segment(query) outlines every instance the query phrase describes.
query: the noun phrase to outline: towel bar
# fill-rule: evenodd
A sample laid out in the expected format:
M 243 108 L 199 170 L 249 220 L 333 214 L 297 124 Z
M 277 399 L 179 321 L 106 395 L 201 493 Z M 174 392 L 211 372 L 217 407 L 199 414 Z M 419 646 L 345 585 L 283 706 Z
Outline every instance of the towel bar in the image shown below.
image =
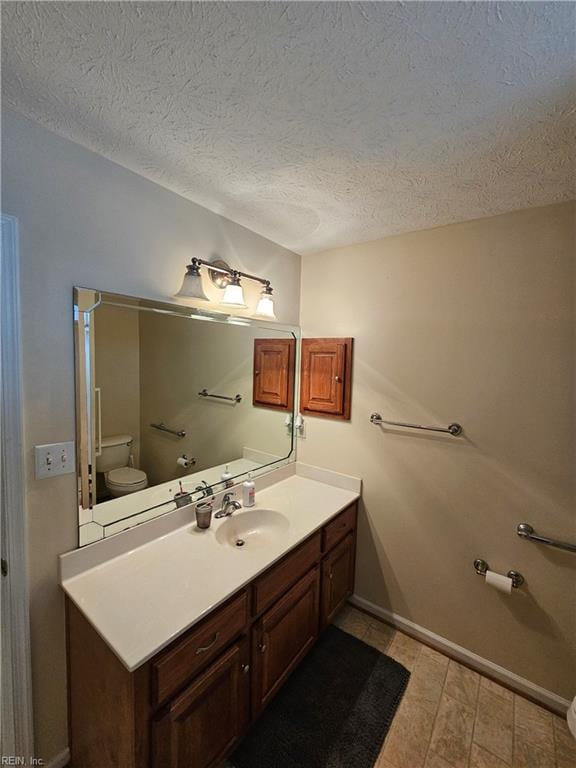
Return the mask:
M 206 397 L 224 400 L 238 403 L 242 401 L 242 397 L 240 394 L 236 394 L 234 397 L 226 396 L 210 393 L 205 388 L 197 394 L 202 397 Z
M 463 430 L 461 425 L 457 423 L 452 423 L 447 427 L 424 426 L 418 424 L 384 420 L 379 413 L 372 413 L 370 417 L 370 421 L 372 424 L 381 425 L 383 424 L 393 426 L 403 427 L 428 431 L 447 433 L 456 436 L 460 435 Z
M 162 422 L 160 423 L 151 423 L 150 425 L 151 427 L 160 431 L 166 432 L 175 436 L 182 438 L 186 436 L 186 430 L 175 430 L 168 427 Z
M 560 541 L 536 534 L 533 527 L 527 523 L 520 523 L 517 528 L 517 534 L 522 537 L 534 542 L 543 544 L 567 551 L 576 552 L 576 544 Z

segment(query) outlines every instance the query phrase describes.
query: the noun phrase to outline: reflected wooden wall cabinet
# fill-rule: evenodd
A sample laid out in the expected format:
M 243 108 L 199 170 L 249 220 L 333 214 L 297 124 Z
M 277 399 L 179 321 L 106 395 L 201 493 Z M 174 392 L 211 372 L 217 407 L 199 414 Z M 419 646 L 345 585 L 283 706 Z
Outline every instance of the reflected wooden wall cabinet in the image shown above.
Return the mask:
M 290 411 L 293 404 L 294 365 L 295 353 L 295 339 L 254 339 L 254 348 L 253 405 Z
M 344 420 L 350 420 L 351 402 L 351 383 L 353 338 L 306 338 L 301 341 L 301 376 L 300 411 L 305 414 Z

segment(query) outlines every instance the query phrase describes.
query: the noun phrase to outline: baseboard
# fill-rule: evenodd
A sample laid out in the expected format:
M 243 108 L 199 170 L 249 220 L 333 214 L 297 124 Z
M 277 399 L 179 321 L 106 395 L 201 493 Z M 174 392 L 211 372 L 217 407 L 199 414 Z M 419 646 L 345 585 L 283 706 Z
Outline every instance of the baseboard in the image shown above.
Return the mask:
M 499 682 L 518 693 L 539 703 L 564 717 L 570 705 L 569 701 L 492 662 L 401 616 L 378 606 L 355 594 L 349 599 L 352 604 L 378 617 L 399 629 L 444 653 L 448 656 Z
M 70 752 L 68 748 L 67 748 L 60 753 L 45 764 L 44 768 L 64 768 L 70 761 Z

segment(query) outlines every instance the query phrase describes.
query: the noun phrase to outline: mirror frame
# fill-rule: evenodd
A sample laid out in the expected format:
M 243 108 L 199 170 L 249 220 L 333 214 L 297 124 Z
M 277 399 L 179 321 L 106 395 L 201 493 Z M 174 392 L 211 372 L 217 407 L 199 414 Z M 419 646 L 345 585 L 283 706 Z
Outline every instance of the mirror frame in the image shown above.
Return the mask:
M 298 376 L 300 349 L 300 327 L 255 319 L 186 305 L 75 286 L 73 293 L 73 307 L 75 367 L 76 423 L 76 448 L 78 519 L 78 547 L 85 546 L 80 544 L 80 526 L 92 520 L 82 520 L 82 513 L 90 514 L 95 505 L 94 498 L 96 479 L 94 445 L 96 430 L 95 386 L 93 362 L 94 356 L 94 312 L 101 304 L 180 317 L 193 320 L 214 322 L 225 325 L 240 325 L 291 334 L 295 341 L 296 353 L 294 357 L 294 395 L 292 409 L 292 427 L 290 433 L 290 451 L 285 457 L 261 466 L 251 472 L 269 471 L 275 467 L 295 461 L 296 445 L 295 417 L 298 401 Z M 173 504 L 170 498 L 158 505 L 146 506 L 117 521 L 127 520 L 148 511 Z M 234 485 L 239 484 L 249 473 L 245 472 L 233 476 Z M 210 485 L 218 492 L 224 487 L 224 481 L 219 481 Z M 200 493 L 191 496 L 193 502 L 202 497 Z M 151 519 L 174 510 L 168 508 Z M 114 533 L 101 539 L 110 538 Z

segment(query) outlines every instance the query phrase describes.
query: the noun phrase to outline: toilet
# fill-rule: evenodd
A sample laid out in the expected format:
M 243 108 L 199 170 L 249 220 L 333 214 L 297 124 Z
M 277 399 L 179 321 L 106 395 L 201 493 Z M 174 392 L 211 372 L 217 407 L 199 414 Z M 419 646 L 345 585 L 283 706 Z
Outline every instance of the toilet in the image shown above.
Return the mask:
M 104 474 L 105 484 L 112 497 L 121 497 L 144 489 L 149 485 L 146 473 L 129 465 L 133 439 L 131 435 L 121 434 L 102 438 L 100 455 L 96 458 L 96 471 Z

